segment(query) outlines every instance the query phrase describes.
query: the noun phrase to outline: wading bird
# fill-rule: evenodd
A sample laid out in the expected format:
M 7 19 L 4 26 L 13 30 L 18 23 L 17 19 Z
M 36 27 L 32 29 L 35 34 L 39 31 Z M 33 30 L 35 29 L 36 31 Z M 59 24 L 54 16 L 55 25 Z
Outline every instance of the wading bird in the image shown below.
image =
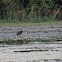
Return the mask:
M 23 31 L 24 30 L 17 32 L 17 35 L 21 35 Z
M 22 27 L 21 30 L 22 31 L 17 32 L 17 35 L 21 35 L 23 31 Z

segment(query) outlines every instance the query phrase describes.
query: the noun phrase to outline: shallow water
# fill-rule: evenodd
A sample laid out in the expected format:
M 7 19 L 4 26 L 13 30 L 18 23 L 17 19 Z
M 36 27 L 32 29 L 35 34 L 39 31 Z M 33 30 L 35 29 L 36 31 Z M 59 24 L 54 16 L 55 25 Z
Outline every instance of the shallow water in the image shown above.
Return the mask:
M 0 40 L 7 39 L 17 39 L 21 38 L 19 39 L 26 38 L 31 37 L 29 38 L 33 37 L 31 38 L 35 37 L 33 38 L 38 37 L 47 37 L 60 36 L 61 39 L 62 37 L 62 25 L 51 25 L 47 26 L 48 25 L 44 26 L 37 26 L 25 27 L 1 27 L 0 30 Z M 17 32 L 21 30 L 21 28 L 23 28 L 23 33 L 21 35 L 17 36 Z
M 48 32 L 36 32 L 32 33 L 34 32 L 26 33 L 28 32 L 23 32 L 21 35 L 17 36 L 16 33 L 0 33 L 0 39 L 18 39 L 21 38 L 19 39 L 24 38 L 22 39 L 27 38 L 36 38 L 37 36 L 37 38 L 41 37 L 39 38 L 44 37 L 54 37 L 52 36 L 60 37 L 62 40 L 62 32 L 52 31 Z
M 57 35 L 62 35 L 62 32 L 56 32 L 52 31 L 50 32 L 36 32 L 32 33 L 31 31 L 31 33 L 23 32 L 24 33 L 20 36 L 34 36 L 39 35 L 43 36 L 47 35 L 45 36 L 54 35 L 52 36 Z M 12 36 L 16 35 L 16 33 L 0 33 L 0 36 Z

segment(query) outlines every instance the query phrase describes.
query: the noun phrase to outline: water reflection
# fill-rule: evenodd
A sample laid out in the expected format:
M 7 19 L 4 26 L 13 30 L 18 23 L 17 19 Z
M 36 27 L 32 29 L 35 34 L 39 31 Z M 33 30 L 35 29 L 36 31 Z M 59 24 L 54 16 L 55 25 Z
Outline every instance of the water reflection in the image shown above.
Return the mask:
M 23 40 L 17 40 L 18 45 L 19 44 L 23 44 L 24 43 Z

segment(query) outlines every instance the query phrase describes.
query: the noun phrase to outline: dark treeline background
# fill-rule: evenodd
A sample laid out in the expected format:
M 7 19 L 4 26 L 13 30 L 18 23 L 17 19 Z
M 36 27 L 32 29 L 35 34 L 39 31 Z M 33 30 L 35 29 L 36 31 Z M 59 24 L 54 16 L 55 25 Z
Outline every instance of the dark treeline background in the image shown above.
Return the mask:
M 56 20 L 62 20 L 62 0 L 0 0 L 0 20 L 4 21 L 13 22 L 17 21 L 28 22 L 38 22 L 43 21 Z

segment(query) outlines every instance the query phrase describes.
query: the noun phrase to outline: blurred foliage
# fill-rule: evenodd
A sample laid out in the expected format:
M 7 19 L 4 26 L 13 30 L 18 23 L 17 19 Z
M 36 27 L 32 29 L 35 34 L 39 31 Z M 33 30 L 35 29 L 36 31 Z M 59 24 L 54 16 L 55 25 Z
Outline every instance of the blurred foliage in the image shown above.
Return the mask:
M 7 21 L 11 21 L 15 20 L 25 22 L 34 22 L 47 21 L 54 19 L 58 20 L 62 20 L 62 0 L 0 0 L 0 19 L 4 19 L 2 20 L 6 19 Z

